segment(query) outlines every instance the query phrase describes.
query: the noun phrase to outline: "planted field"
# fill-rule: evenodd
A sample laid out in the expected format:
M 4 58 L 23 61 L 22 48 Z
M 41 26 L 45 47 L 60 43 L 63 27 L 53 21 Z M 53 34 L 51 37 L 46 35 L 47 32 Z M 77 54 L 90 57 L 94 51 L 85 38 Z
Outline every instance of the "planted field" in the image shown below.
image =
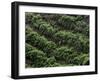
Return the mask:
M 87 15 L 75 15 L 57 14 L 52 14 L 40 13 L 36 13 L 26 12 L 25 15 L 25 34 L 26 38 L 25 51 L 25 59 L 26 64 L 25 67 L 28 68 L 45 67 L 50 67 L 67 66 L 74 66 L 89 65 L 89 16 Z

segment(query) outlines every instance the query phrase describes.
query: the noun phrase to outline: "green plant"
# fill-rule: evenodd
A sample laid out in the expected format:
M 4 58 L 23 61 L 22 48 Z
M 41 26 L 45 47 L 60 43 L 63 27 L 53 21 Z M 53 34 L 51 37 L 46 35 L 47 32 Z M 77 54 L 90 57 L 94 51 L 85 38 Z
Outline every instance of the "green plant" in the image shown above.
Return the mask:
M 35 13 L 30 12 L 26 12 L 25 15 L 25 56 L 26 54 L 25 59 L 26 64 L 25 66 L 29 68 L 42 67 L 49 67 L 72 66 L 85 65 L 89 65 L 89 16 L 87 15 L 73 15 L 59 14 Z
M 59 47 L 61 48 L 57 48 L 54 52 L 54 56 L 59 60 L 64 60 L 64 61 L 68 60 L 68 56 L 72 54 L 72 52 L 73 52 L 71 48 L 70 49 L 67 47 Z

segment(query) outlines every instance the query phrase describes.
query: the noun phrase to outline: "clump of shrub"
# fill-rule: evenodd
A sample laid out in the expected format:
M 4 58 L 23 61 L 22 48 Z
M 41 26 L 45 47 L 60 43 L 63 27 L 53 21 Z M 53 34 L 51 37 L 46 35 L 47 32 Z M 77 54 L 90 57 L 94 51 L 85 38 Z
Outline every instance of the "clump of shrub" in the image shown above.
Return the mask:
M 77 64 L 78 65 L 89 65 L 89 55 L 87 54 L 81 54 L 73 59 L 73 63 Z
M 31 13 L 26 12 L 25 17 L 25 38 L 26 42 L 25 47 L 26 67 L 30 68 L 34 67 L 51 67 L 66 66 L 70 66 L 85 65 L 89 65 L 89 16 L 83 15 L 74 15 L 58 14 L 34 13 L 29 12 Z
M 54 42 L 50 41 L 47 40 L 44 36 L 40 36 L 37 32 L 32 32 L 26 36 L 26 42 L 34 46 L 35 47 L 36 47 L 41 50 L 42 50 L 47 53 L 49 54 L 46 56 L 50 56 L 50 52 L 51 54 L 52 52 L 56 47 L 56 44 Z
M 61 48 L 56 48 L 55 52 L 54 50 L 54 55 L 56 59 L 64 62 L 67 64 L 69 63 L 67 61 L 70 59 L 68 58 L 73 52 L 72 48 L 64 47 L 59 47 Z
M 76 35 L 71 32 L 62 31 L 58 31 L 60 32 L 55 33 L 54 37 L 56 42 L 57 42 L 61 45 L 62 44 L 67 44 L 68 43 L 70 45 L 74 43 L 76 40 L 77 42 L 78 37 Z

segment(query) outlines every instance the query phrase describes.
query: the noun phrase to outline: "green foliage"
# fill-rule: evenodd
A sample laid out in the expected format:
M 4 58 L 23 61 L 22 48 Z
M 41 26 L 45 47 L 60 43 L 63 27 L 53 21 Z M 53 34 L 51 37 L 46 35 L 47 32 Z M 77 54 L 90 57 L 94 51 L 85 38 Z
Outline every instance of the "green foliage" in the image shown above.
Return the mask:
M 78 21 L 76 22 L 75 31 L 73 32 L 77 32 L 87 35 L 85 36 L 89 36 L 89 26 L 86 22 L 82 21 Z
M 34 31 L 29 27 L 26 27 L 25 31 L 26 37 L 30 32 Z
M 35 49 L 37 48 L 35 48 L 29 44 L 27 42 L 25 45 L 25 51 L 26 53 Z
M 56 62 L 56 61 L 55 57 L 51 57 L 47 59 L 46 62 L 46 67 L 51 67 L 60 66 L 60 64 Z
M 29 51 L 26 55 L 26 56 L 29 60 L 30 58 L 32 62 L 32 67 L 34 65 L 36 67 L 40 67 L 44 66 L 44 63 L 46 59 L 45 55 L 46 54 L 41 51 L 36 49 L 36 50 Z
M 74 34 L 72 32 L 60 31 L 58 32 L 54 35 L 55 41 L 59 43 L 60 45 L 63 44 L 67 44 L 68 43 L 70 45 L 74 43 L 76 40 L 77 42 L 78 37 Z
M 88 38 L 83 36 L 84 35 L 78 34 L 79 38 L 78 40 L 80 41 L 76 42 L 76 48 L 79 48 L 80 46 L 80 49 L 77 49 L 85 53 L 89 53 L 89 39 Z M 80 43 L 80 44 L 79 45 L 79 43 Z
M 34 47 L 38 47 L 38 49 L 40 49 L 49 54 L 46 56 L 50 56 L 50 52 L 51 54 L 52 52 L 56 47 L 56 44 L 54 42 L 50 41 L 47 40 L 44 36 L 40 36 L 37 32 L 33 32 L 29 33 L 26 37 L 26 42 L 34 46 Z
M 41 17 L 35 16 L 32 18 L 32 27 L 33 29 L 37 29 L 39 31 L 43 34 L 47 36 L 51 37 L 56 31 L 50 24 L 46 22 L 41 19 L 39 18 Z
M 44 65 L 43 64 L 42 62 L 44 62 L 46 57 L 44 56 L 47 55 L 43 52 L 30 45 L 26 43 L 26 47 L 25 45 L 26 49 L 25 51 L 26 53 L 26 65 L 27 63 L 26 67 L 31 66 L 29 67 L 33 66 L 33 63 L 35 67 L 39 67 Z M 39 63 L 36 62 L 38 61 Z M 40 61 L 41 62 L 39 62 L 39 61 Z
M 64 27 L 65 29 L 72 30 L 75 26 L 75 21 L 76 17 L 72 16 L 62 16 L 58 21 L 60 25 Z
M 54 42 L 50 41 L 49 41 L 45 43 L 46 45 L 43 50 L 49 55 L 47 55 L 48 57 L 52 56 L 53 49 L 54 50 L 55 50 L 57 46 L 56 45 Z
M 25 16 L 25 22 L 26 24 L 30 24 L 32 19 L 33 15 L 32 13 L 26 13 Z
M 86 19 L 85 21 L 84 16 L 75 16 L 77 17 L 73 16 L 62 16 L 58 21 L 59 25 L 60 25 L 66 29 L 67 30 L 71 30 L 76 33 L 77 32 L 84 34 L 88 36 L 89 36 L 89 25 L 87 23 L 86 21 L 85 23 Z M 76 31 L 73 31 L 74 30 Z
M 51 67 L 58 66 L 61 64 L 57 63 L 56 64 L 56 60 L 55 57 L 46 58 L 48 57 L 46 57 L 46 53 L 44 53 L 44 52 L 37 49 L 30 45 L 26 43 L 26 59 L 28 60 L 25 60 L 29 63 L 30 60 L 30 65 L 26 64 L 26 67 L 44 67 L 42 66 L 49 67 L 47 66 Z
M 89 55 L 87 54 L 82 54 L 74 58 L 73 62 L 78 65 L 88 65 L 89 63 Z
M 26 64 L 25 66 L 29 68 L 36 67 L 53 67 L 64 66 L 89 65 L 89 16 L 87 15 L 71 15 L 61 14 L 57 14 L 37 13 L 26 12 L 25 17 L 25 33 L 26 45 L 25 43 Z
M 59 60 L 66 60 L 69 55 L 72 54 L 72 49 L 70 49 L 66 47 L 59 47 L 61 48 L 57 48 L 54 52 L 54 56 Z

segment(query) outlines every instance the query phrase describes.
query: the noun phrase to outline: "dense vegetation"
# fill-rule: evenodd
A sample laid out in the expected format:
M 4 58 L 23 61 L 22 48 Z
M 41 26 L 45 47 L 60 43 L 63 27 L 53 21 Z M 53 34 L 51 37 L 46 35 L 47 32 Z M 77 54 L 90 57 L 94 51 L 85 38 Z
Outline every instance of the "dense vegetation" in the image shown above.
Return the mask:
M 26 67 L 30 68 L 39 67 L 49 67 L 66 66 L 74 66 L 85 65 L 89 65 L 89 16 L 87 15 L 77 15 L 55 14 L 37 13 L 26 12 L 25 15 L 25 27 L 26 33 L 25 31 L 26 41 L 25 47 L 26 59 Z

